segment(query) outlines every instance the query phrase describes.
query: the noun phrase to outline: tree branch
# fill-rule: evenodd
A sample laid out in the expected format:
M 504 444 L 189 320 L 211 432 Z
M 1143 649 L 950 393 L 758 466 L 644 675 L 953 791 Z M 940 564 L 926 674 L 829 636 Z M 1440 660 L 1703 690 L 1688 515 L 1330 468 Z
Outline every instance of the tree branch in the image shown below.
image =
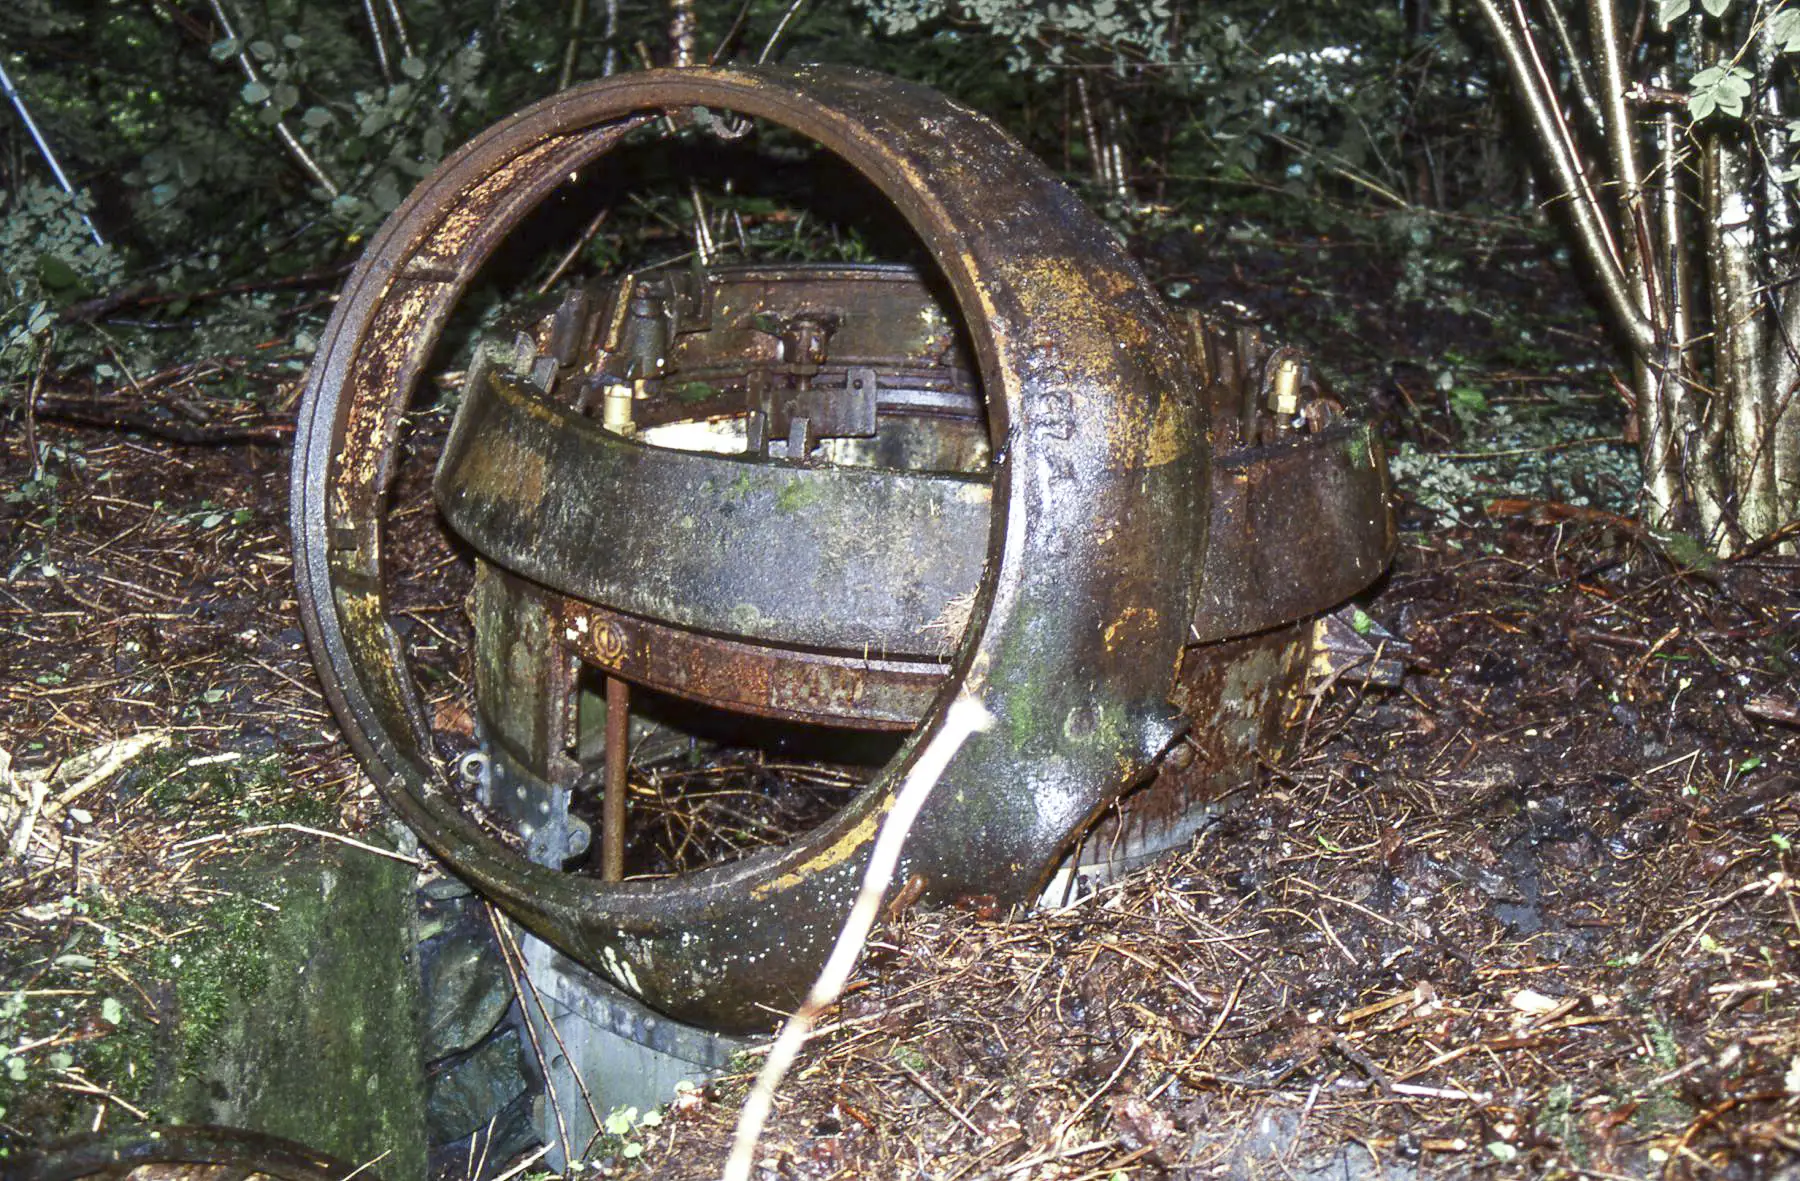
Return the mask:
M 1729 406 L 1731 483 L 1737 494 L 1737 522 L 1747 536 L 1756 537 L 1780 525 L 1771 452 L 1774 424 L 1764 366 L 1762 304 L 1755 275 L 1757 255 L 1746 154 L 1728 131 L 1715 127 L 1706 134 L 1703 149 L 1703 201 L 1714 346 L 1717 355 L 1716 382 Z
M 1601 71 L 1603 124 L 1619 192 L 1619 197 L 1627 225 L 1637 221 L 1642 210 L 1642 180 L 1637 158 L 1633 124 L 1626 107 L 1627 88 L 1624 73 L 1625 48 L 1619 27 L 1616 0 L 1589 0 L 1590 34 Z M 1653 317 L 1656 312 L 1646 297 L 1644 271 L 1649 261 L 1640 256 L 1634 236 L 1627 233 L 1623 248 L 1627 271 L 1635 282 L 1640 308 Z
M 394 79 L 385 35 L 381 26 L 380 17 L 374 5 L 374 0 L 363 0 L 363 8 L 369 28 L 378 65 L 384 82 L 391 85 Z
M 1605 127 L 1598 98 L 1582 64 L 1585 57 L 1578 49 L 1556 0 L 1543 0 L 1541 7 L 1556 37 L 1579 102 L 1595 130 L 1603 133 Z
M 290 155 L 306 174 L 334 200 L 342 191 L 299 141 L 283 119 L 274 123 L 274 131 Z M 209 4 L 226 39 L 237 41 L 237 35 L 221 0 L 209 0 Z M 249 82 L 262 83 L 259 72 L 241 44 L 235 57 Z
M 1566 122 L 1547 88 L 1529 31 L 1520 27 L 1499 7 L 1498 0 L 1476 0 L 1477 6 L 1499 44 L 1515 84 L 1520 91 L 1542 147 L 1547 152 L 1552 173 L 1565 192 L 1579 245 L 1595 270 L 1609 313 L 1628 344 L 1641 355 L 1650 354 L 1656 343 L 1654 327 L 1641 312 L 1619 259 L 1613 236 L 1568 134 Z
M 579 56 L 580 40 L 586 17 L 586 0 L 571 0 L 569 11 L 568 28 L 562 61 L 558 77 L 557 90 L 565 89 L 571 84 Z

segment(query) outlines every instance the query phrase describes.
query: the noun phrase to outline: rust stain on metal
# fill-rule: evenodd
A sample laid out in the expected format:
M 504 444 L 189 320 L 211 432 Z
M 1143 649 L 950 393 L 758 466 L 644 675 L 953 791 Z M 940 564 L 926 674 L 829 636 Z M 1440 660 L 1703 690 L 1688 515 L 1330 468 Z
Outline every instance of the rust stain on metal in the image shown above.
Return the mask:
M 752 898 L 760 900 L 801 888 L 820 879 L 829 872 L 861 859 L 872 844 L 895 800 L 891 794 L 883 796 L 873 808 L 858 817 L 854 825 L 842 834 L 839 839 L 805 860 L 768 879 L 754 882 L 749 886 Z
M 1122 634 L 1139 627 L 1154 627 L 1159 621 L 1159 614 L 1155 608 L 1147 605 L 1128 606 L 1123 613 L 1106 627 L 1104 634 L 1105 646 L 1109 652 L 1116 647 Z
M 817 969 L 898 784 L 940 720 L 947 685 L 979 695 L 999 725 L 960 751 L 916 828 L 905 869 L 928 901 L 977 895 L 1027 901 L 1076 842 L 1150 850 L 1173 839 L 1249 766 L 1303 664 L 1309 619 L 1378 575 L 1393 547 L 1383 464 L 1368 431 L 1337 416 L 1291 351 L 1274 360 L 1257 335 L 1173 318 L 1107 229 L 996 125 L 920 87 L 859 70 L 645 71 L 570 89 L 498 126 L 446 161 L 377 235 L 337 307 L 310 375 L 296 448 L 293 508 L 303 620 L 333 708 L 373 778 L 427 844 L 522 922 L 672 1016 L 724 1029 L 750 1029 L 795 1000 Z M 465 280 L 537 202 L 638 128 L 691 106 L 734 111 L 809 137 L 868 177 L 913 226 L 947 282 L 955 307 L 939 307 L 915 277 L 872 269 L 793 267 L 625 282 L 534 331 L 550 377 L 478 373 L 446 447 L 435 490 L 446 519 L 479 551 L 477 697 L 494 749 L 523 781 L 566 786 L 577 769 L 569 738 L 578 666 L 626 684 L 753 716 L 868 730 L 922 729 L 870 786 L 833 819 L 773 851 L 666 882 L 595 882 L 526 861 L 463 813 L 433 768 L 422 700 L 385 613 L 380 525 L 405 400 Z M 629 394 L 632 438 L 591 414 Z

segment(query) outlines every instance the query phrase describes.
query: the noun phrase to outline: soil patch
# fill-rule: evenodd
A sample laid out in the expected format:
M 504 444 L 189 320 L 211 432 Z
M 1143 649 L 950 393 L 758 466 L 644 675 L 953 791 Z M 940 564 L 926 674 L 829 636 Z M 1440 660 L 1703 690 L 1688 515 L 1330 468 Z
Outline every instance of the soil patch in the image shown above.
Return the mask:
M 1800 566 L 1773 556 L 1696 571 L 1642 545 L 1619 487 L 1534 461 L 1570 451 L 1529 432 L 1498 448 L 1482 434 L 1498 406 L 1518 425 L 1555 412 L 1606 447 L 1617 426 L 1590 340 L 1572 354 L 1506 355 L 1415 363 L 1375 321 L 1382 295 L 1353 286 L 1335 312 L 1390 359 L 1346 378 L 1348 401 L 1372 401 L 1393 435 L 1459 478 L 1410 484 L 1400 561 L 1362 608 L 1409 646 L 1400 689 L 1323 684 L 1295 706 L 1296 757 L 1271 767 L 1189 851 L 1060 910 L 1012 921 L 976 910 L 905 914 L 881 933 L 850 996 L 788 1082 L 762 1154 L 775 1176 L 992 1178 L 1455 1175 L 1770 1177 L 1800 1166 L 1800 700 Z M 13 850 L 0 868 L 0 1150 L 148 1114 L 132 1048 L 138 1031 L 186 1018 L 178 995 L 150 986 L 153 971 L 197 937 L 163 919 L 159 899 L 204 903 L 209 860 L 319 841 L 318 831 L 378 835 L 386 822 L 321 701 L 295 618 L 285 520 L 286 449 L 265 442 L 204 446 L 47 421 L 35 425 L 48 458 L 35 468 L 16 422 L 0 435 L 0 758 L 0 831 Z M 469 734 L 459 556 L 420 499 L 393 532 L 413 575 L 394 595 L 448 753 Z M 605 1174 L 715 1178 L 747 1074 L 681 1096 L 657 1125 L 618 1119 L 595 1164 Z M 720 767 L 718 811 L 694 834 L 670 819 L 659 856 L 672 867 L 703 837 L 714 857 L 747 842 L 728 811 L 758 792 L 765 766 Z M 1196 291 L 1295 270 L 1278 262 L 1245 271 L 1226 249 L 1210 261 L 1175 259 Z M 122 738 L 142 737 L 121 770 L 81 786 Z M 1271 280 L 1261 296 L 1323 305 Z
M 1800 837 L 1799 738 L 1747 712 L 1760 696 L 1789 694 L 1798 598 L 1787 568 L 1679 573 L 1602 528 L 1549 528 L 1514 519 L 1412 537 L 1393 576 L 1366 607 L 1412 644 L 1411 673 L 1398 693 L 1333 687 L 1304 709 L 1305 746 L 1184 854 L 1061 911 L 1014 923 L 963 913 L 909 915 L 882 939 L 839 1019 L 798 1068 L 762 1154 L 782 1176 L 1116 1177 L 1460 1175 L 1486 1171 L 1602 1176 L 1774 1176 L 1800 1153 L 1800 909 L 1792 844 Z M 744 1079 L 730 1079 L 688 1104 L 655 1158 L 658 1177 L 716 1177 Z

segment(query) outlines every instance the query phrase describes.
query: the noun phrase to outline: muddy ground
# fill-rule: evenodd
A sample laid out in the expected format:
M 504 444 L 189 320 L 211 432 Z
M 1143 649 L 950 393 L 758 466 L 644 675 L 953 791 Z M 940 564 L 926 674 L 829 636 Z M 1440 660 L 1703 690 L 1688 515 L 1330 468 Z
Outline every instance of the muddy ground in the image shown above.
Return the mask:
M 1257 313 L 1295 323 L 1403 452 L 1403 543 L 1394 570 L 1361 606 L 1410 647 L 1401 686 L 1321 685 L 1293 706 L 1293 754 L 1269 764 L 1192 849 L 1059 911 L 1015 919 L 971 912 L 905 913 L 881 932 L 847 999 L 790 1077 L 761 1150 L 765 1175 L 802 1178 L 1036 1178 L 1514 1176 L 1796 1178 L 1800 1166 L 1800 562 L 1773 554 L 1725 565 L 1685 566 L 1633 523 L 1628 492 L 1604 464 L 1539 462 L 1606 451 L 1618 429 L 1604 353 L 1568 283 L 1529 251 L 1484 253 L 1466 270 L 1487 308 L 1480 315 L 1384 311 L 1394 280 L 1345 245 L 1317 240 L 1159 259 L 1193 299 L 1228 290 Z M 118 919 L 118 899 L 198 889 L 209 859 L 314 840 L 303 828 L 367 834 L 383 820 L 320 699 L 297 627 L 284 521 L 287 453 L 279 442 L 182 443 L 155 433 L 38 419 L 30 429 L 47 459 L 35 473 L 17 404 L 0 427 L 0 743 L 9 851 L 0 867 L 0 994 L 15 997 L 3 1142 L 25 1146 L 51 1116 L 114 1127 L 138 1119 L 126 1029 L 179 1016 L 134 983 L 139 969 L 188 933 Z M 731 1075 L 599 1145 L 593 1165 L 604 1175 L 715 1178 L 748 1076 Z M 467 725 L 444 605 L 415 604 L 418 637 L 442 634 L 439 724 Z M 95 783 L 79 757 L 141 732 L 147 749 Z M 1517 334 L 1491 309 L 1563 291 Z M 43 805 L 27 825 L 28 778 L 51 772 Z M 265 401 L 279 406 L 294 377 L 271 372 Z

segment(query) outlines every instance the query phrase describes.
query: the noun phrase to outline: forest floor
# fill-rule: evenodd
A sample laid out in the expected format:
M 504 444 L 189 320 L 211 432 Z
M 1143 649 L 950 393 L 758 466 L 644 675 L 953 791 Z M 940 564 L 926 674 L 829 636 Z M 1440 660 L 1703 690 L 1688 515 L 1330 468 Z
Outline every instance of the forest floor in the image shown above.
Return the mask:
M 1010 920 L 966 911 L 907 912 L 881 931 L 846 1000 L 791 1074 L 760 1152 L 772 1177 L 1042 1178 L 1491 1176 L 1800 1177 L 1800 565 L 1776 555 L 1698 566 L 1634 524 L 1606 357 L 1570 284 L 1529 249 L 1484 251 L 1456 279 L 1477 310 L 1390 304 L 1397 277 L 1353 241 L 1221 239 L 1206 253 L 1147 245 L 1154 266 L 1190 300 L 1229 291 L 1255 315 L 1289 327 L 1335 370 L 1345 399 L 1384 423 L 1404 496 L 1400 558 L 1361 608 L 1410 646 L 1404 684 L 1388 690 L 1339 683 L 1295 704 L 1292 742 L 1192 848 L 1061 909 Z M 0 840 L 0 1017 L 13 1096 L 29 1082 L 109 1127 L 135 1119 L 125 1031 L 170 1015 L 133 981 L 186 933 L 123 921 L 109 900 L 195 888 L 204 862 L 249 844 L 316 840 L 303 829 L 364 833 L 382 816 L 320 698 L 296 619 L 285 523 L 287 454 L 280 442 L 185 443 L 145 432 L 36 420 L 37 471 L 16 411 L 0 429 Z M 594 1164 L 604 1175 L 716 1178 L 748 1075 L 721 1078 L 602 1144 Z M 30 1106 L 0 1112 L 0 1142 L 31 1143 Z

